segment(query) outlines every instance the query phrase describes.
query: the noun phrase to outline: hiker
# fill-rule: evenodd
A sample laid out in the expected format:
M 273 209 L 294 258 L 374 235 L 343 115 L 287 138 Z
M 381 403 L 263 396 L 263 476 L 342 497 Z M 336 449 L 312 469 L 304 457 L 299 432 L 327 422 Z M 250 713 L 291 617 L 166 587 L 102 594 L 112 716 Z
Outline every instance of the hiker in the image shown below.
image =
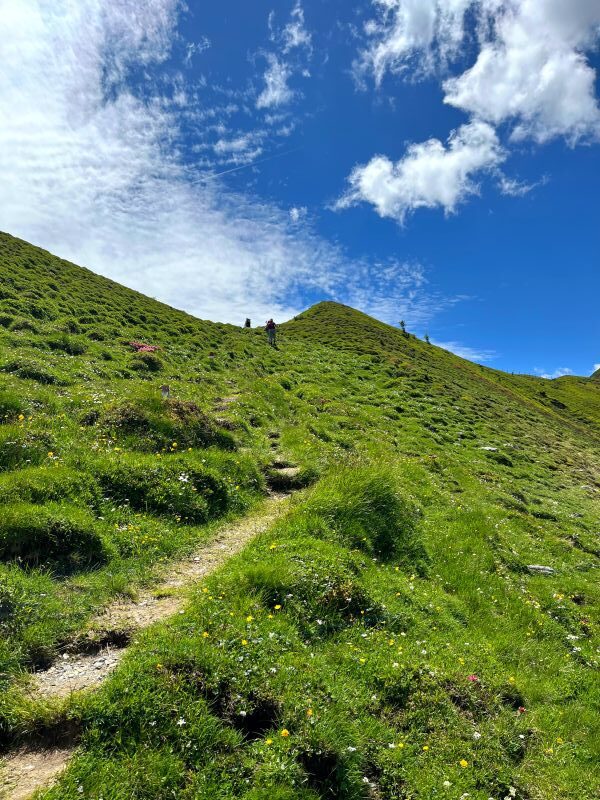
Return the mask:
M 272 347 L 276 347 L 276 325 L 271 317 L 267 322 L 265 327 L 266 333 L 267 331 L 268 342 Z
M 244 328 L 251 328 L 251 320 L 250 318 L 246 318 L 244 326 Z

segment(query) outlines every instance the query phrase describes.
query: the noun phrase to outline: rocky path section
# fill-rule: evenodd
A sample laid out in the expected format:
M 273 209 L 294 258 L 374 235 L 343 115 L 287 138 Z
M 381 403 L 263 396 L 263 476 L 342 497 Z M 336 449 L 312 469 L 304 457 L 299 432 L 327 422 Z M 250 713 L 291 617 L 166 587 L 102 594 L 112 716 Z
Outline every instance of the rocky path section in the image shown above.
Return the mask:
M 116 667 L 126 652 L 128 643 L 135 632 L 183 611 L 186 600 L 186 590 L 238 552 L 253 538 L 270 527 L 282 512 L 285 500 L 290 497 L 289 493 L 271 492 L 269 499 L 258 513 L 221 529 L 214 539 L 187 559 L 173 564 L 160 584 L 142 593 L 136 601 L 121 601 L 110 604 L 92 623 L 91 629 L 99 634 L 99 642 L 107 642 L 93 653 L 65 653 L 62 659 L 46 670 L 35 674 L 31 689 L 33 694 L 45 697 L 66 697 L 72 692 L 99 687 Z M 36 789 L 50 786 L 67 764 L 76 747 L 63 748 L 23 748 L 7 755 L 0 764 L 0 800 L 27 800 Z

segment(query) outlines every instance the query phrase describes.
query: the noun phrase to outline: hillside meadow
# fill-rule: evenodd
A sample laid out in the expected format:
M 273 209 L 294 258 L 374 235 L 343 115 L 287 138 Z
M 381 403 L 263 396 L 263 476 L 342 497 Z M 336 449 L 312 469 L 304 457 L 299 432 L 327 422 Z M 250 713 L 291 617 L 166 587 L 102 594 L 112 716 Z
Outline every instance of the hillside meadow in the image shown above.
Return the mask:
M 321 302 L 279 328 L 278 348 L 268 348 L 263 330 L 200 321 L 4 234 L 0 234 L 0 744 L 4 754 L 24 745 L 51 748 L 67 741 L 78 749 L 57 784 L 38 795 L 45 800 L 165 800 L 317 800 L 321 798 L 400 800 L 593 800 L 600 792 L 599 572 L 600 556 L 600 382 L 569 376 L 552 381 L 504 373 L 476 365 L 342 305 Z M 99 689 L 57 698 L 40 697 L 32 689 L 32 677 L 78 649 L 103 645 L 93 620 L 110 603 L 155 586 L 170 563 L 211 540 L 219 526 L 255 513 L 270 491 L 292 493 L 280 518 L 190 592 L 185 612 L 135 635 L 118 668 Z

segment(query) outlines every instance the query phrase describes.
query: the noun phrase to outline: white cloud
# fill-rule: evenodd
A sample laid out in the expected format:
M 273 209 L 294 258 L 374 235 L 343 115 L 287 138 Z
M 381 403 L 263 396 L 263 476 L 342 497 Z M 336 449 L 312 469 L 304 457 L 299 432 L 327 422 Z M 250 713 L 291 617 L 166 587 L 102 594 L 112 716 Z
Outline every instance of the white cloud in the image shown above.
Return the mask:
M 444 342 L 432 339 L 432 344 L 449 351 L 462 358 L 479 363 L 482 362 L 488 362 L 497 357 L 496 351 L 491 350 L 474 348 L 467 346 L 455 341 L 450 341 Z
M 385 156 L 376 156 L 368 164 L 355 167 L 348 179 L 349 189 L 336 204 L 336 208 L 345 208 L 360 202 L 372 203 L 380 217 L 390 217 L 402 223 L 407 214 L 416 209 L 442 207 L 446 213 L 453 213 L 460 202 L 479 190 L 473 179 L 483 171 L 497 167 L 505 157 L 493 128 L 486 123 L 476 121 L 462 126 L 450 136 L 447 147 L 437 139 L 409 146 L 404 157 L 395 163 Z
M 506 121 L 513 123 L 513 139 L 530 137 L 540 142 L 562 135 L 573 144 L 582 139 L 600 137 L 600 111 L 595 94 L 596 73 L 586 59 L 586 52 L 597 45 L 600 26 L 600 5 L 597 0 L 484 0 L 372 0 L 377 14 L 367 25 L 368 44 L 355 66 L 359 79 L 370 73 L 379 85 L 386 73 L 429 74 L 438 70 L 446 71 L 462 54 L 468 28 L 466 21 L 468 12 L 477 19 L 476 31 L 477 57 L 472 67 L 444 81 L 445 102 L 496 125 Z
M 495 124 L 514 119 L 513 139 L 530 137 L 540 142 L 562 135 L 574 144 L 580 139 L 600 137 L 600 110 L 595 94 L 595 70 L 587 63 L 583 50 L 591 41 L 600 24 L 600 4 L 595 0 L 571 0 L 567 6 L 557 0 L 522 0 L 505 8 L 494 16 L 494 40 L 484 43 L 474 65 L 461 75 L 445 82 L 445 102 Z
M 593 371 L 597 371 L 600 370 L 600 363 L 595 363 L 593 369 L 595 370 Z
M 396 326 L 400 319 L 404 319 L 408 329 L 424 327 L 438 314 L 445 311 L 466 299 L 460 296 L 446 297 L 429 288 L 425 272 L 421 264 L 410 262 L 392 262 L 388 263 L 364 261 L 354 263 L 352 271 L 347 273 L 343 279 L 346 283 L 345 290 L 347 299 L 342 301 L 362 310 L 381 320 Z
M 552 372 L 548 372 L 542 369 L 538 368 L 534 368 L 534 373 L 540 377 L 547 379 L 554 379 L 574 374 L 572 369 L 565 367 L 561 368 L 557 368 Z
M 123 80 L 130 67 L 144 67 L 146 73 L 169 56 L 169 42 L 174 41 L 178 0 L 139 0 L 108 4 L 100 0 L 53 0 L 52 4 L 36 0 L 0 0 L 3 34 L 0 41 L 0 228 L 200 317 L 241 323 L 244 318 L 288 317 L 302 309 L 304 293 L 348 303 L 393 322 L 400 313 L 414 324 L 423 324 L 451 301 L 430 292 L 417 268 L 400 263 L 371 264 L 369 260 L 349 260 L 341 249 L 317 235 L 308 221 L 295 226 L 288 211 L 255 197 L 227 191 L 217 178 L 194 182 L 197 175 L 178 160 L 180 109 L 153 89 L 151 78 L 145 81 L 143 102 Z M 220 134 L 222 154 L 242 152 L 246 142 Z
M 264 75 L 265 87 L 258 97 L 256 103 L 257 109 L 271 108 L 283 105 L 291 101 L 294 97 L 294 93 L 288 85 L 288 81 L 292 73 L 290 68 L 286 63 L 281 61 L 273 54 L 268 54 L 269 65 Z
M 464 36 L 463 20 L 466 9 L 471 5 L 473 0 L 371 0 L 377 11 L 377 17 L 369 21 L 364 29 L 369 39 L 369 45 L 361 54 L 355 65 L 355 74 L 359 79 L 366 73 L 372 73 L 377 84 L 381 84 L 386 71 L 398 74 L 417 68 L 424 72 L 430 72 L 440 58 L 445 60 L 455 53 Z
M 510 178 L 504 174 L 500 172 L 498 183 L 501 193 L 508 196 L 517 197 L 522 197 L 526 195 L 538 186 L 545 185 L 548 181 L 547 177 L 543 177 L 539 181 L 532 183 L 528 183 L 514 178 Z
M 290 20 L 282 29 L 278 29 L 275 24 L 275 12 L 271 11 L 268 17 L 268 23 L 271 41 L 277 45 L 280 54 L 270 53 L 265 54 L 269 64 L 264 76 L 265 87 L 258 97 L 256 103 L 257 109 L 269 109 L 289 104 L 298 93 L 293 91 L 288 85 L 288 81 L 296 74 L 300 74 L 304 77 L 310 77 L 310 73 L 306 67 L 305 62 L 311 58 L 312 52 L 311 35 L 305 27 L 304 9 L 298 0 L 291 12 Z
M 284 27 L 282 35 L 284 45 L 283 52 L 287 53 L 296 48 L 304 48 L 311 51 L 311 35 L 307 30 L 305 26 L 304 12 L 300 2 L 298 0 L 291 14 L 291 21 Z
M 253 161 L 259 157 L 264 152 L 261 143 L 263 138 L 261 134 L 256 132 L 250 132 L 227 139 L 222 138 L 217 140 L 212 147 L 215 154 L 223 158 L 221 163 L 245 164 Z
M 307 208 L 304 206 L 300 207 L 294 207 L 290 208 L 289 213 L 290 218 L 293 223 L 297 223 L 307 215 Z
M 197 42 L 191 42 L 187 45 L 185 61 L 186 66 L 190 66 L 192 62 L 194 55 L 204 52 L 211 48 L 211 40 L 204 36 Z

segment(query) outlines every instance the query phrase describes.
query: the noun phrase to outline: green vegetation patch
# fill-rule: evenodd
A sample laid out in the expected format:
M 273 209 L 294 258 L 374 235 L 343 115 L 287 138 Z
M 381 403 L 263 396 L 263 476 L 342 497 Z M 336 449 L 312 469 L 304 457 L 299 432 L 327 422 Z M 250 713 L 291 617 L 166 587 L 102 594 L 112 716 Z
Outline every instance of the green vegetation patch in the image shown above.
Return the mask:
M 0 233 L 0 519 L 17 508 L 43 542 L 51 525 L 37 523 L 62 516 L 75 533 L 101 538 L 105 561 L 86 560 L 87 545 L 74 537 L 72 552 L 43 561 L 34 547 L 28 563 L 15 554 L 32 532 L 11 536 L 9 560 L 0 560 L 0 737 L 6 744 L 35 731 L 83 730 L 82 750 L 51 798 L 258 800 L 378 800 L 489 800 L 590 800 L 598 795 L 600 692 L 598 686 L 600 606 L 599 588 L 600 382 L 574 376 L 549 380 L 486 369 L 340 304 L 321 303 L 281 326 L 278 350 L 267 347 L 263 331 L 200 321 Z M 169 559 L 191 555 L 216 532 L 216 519 L 250 510 L 265 489 L 299 490 L 320 476 L 322 481 L 293 500 L 289 514 L 198 589 L 186 613 L 147 633 L 98 695 L 50 704 L 21 691 L 24 670 L 54 663 L 62 651 L 88 639 L 90 619 L 114 599 L 154 585 Z M 159 348 L 142 359 L 132 352 L 132 340 Z
M 237 449 L 235 439 L 229 432 L 219 428 L 215 422 L 193 402 L 177 400 L 163 400 L 155 394 L 135 398 L 107 409 L 100 419 L 100 424 L 113 436 L 133 449 L 150 451 L 189 448 L 205 448 L 213 445 L 229 450 Z
M 388 470 L 371 467 L 358 467 L 351 470 L 342 471 L 334 481 L 322 483 L 311 495 L 301 524 L 309 531 L 316 530 L 336 542 L 350 548 L 360 549 L 370 555 L 385 559 L 394 558 L 408 564 L 424 568 L 426 556 L 416 529 L 418 514 L 415 504 L 407 501 L 400 497 Z
M 42 507 L 22 503 L 4 507 L 0 524 L 0 559 L 4 561 L 14 561 L 29 567 L 49 566 L 62 572 L 97 566 L 108 559 L 108 551 L 106 543 L 91 515 L 79 508 L 49 503 Z
M 28 467 L 15 471 L 0 474 L 0 504 L 5 504 L 13 503 L 18 500 L 38 504 L 64 499 L 77 503 L 89 504 L 98 503 L 98 488 L 90 475 L 80 470 L 75 470 L 53 462 L 48 465 L 43 465 L 35 467 Z
M 4 389 L 0 391 L 0 423 L 15 420 L 21 413 L 23 409 L 23 400 L 15 390 Z
M 244 459 L 236 463 L 233 456 L 228 460 L 231 476 L 223 475 L 211 466 L 215 458 L 194 458 L 190 456 L 147 456 L 122 453 L 100 459 L 93 463 L 94 473 L 103 490 L 113 502 L 128 505 L 135 510 L 171 516 L 188 523 L 202 523 L 236 509 L 245 490 L 257 490 L 260 486 L 260 479 L 255 469 L 245 473 L 239 468 Z
M 49 449 L 52 445 L 52 439 L 49 434 L 29 429 L 17 424 L 7 424 L 0 426 L 0 473 L 6 471 L 38 464 L 48 458 Z

